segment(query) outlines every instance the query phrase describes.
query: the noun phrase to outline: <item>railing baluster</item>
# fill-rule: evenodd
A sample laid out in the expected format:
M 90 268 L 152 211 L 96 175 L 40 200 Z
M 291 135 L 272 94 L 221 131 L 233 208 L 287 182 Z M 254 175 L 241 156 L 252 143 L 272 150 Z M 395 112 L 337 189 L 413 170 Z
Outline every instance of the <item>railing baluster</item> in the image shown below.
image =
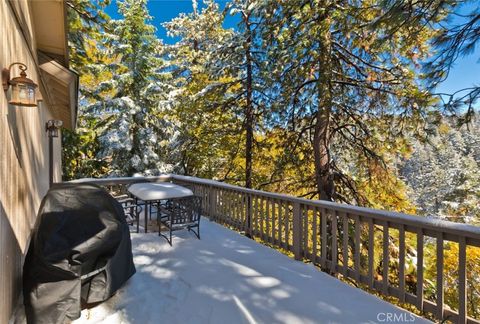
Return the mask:
M 243 211 L 244 215 L 246 230 L 253 238 L 253 198 L 251 194 L 248 194 L 244 196 L 245 202 L 246 205 Z
M 229 218 L 232 226 L 236 226 L 236 221 L 233 212 L 233 202 L 232 193 L 229 189 L 228 191 L 226 191 L 225 203 L 227 211 L 225 211 L 229 214 Z
M 316 262 L 317 250 L 317 216 L 318 210 L 317 208 L 313 208 L 312 210 L 313 214 L 312 225 L 312 249 L 311 262 L 314 263 Z
M 368 281 L 369 287 L 373 289 L 374 287 L 374 279 L 373 275 L 374 269 L 374 236 L 375 232 L 374 231 L 375 229 L 372 218 L 368 218 L 368 224 L 369 228 L 368 233 Z
M 355 280 L 359 281 L 360 279 L 360 247 L 361 249 L 360 242 L 360 217 L 357 215 L 355 215 L 355 249 L 354 262 L 355 276 Z
M 246 220 L 247 220 L 246 215 L 246 211 L 248 208 L 248 200 L 245 194 L 241 193 L 240 193 L 238 197 L 238 212 L 241 224 L 245 233 L 248 233 L 247 223 Z
M 331 270 L 332 272 L 336 272 L 336 267 L 338 262 L 337 258 L 338 252 L 338 247 L 337 240 L 338 240 L 337 236 L 338 232 L 337 230 L 338 222 L 338 218 L 337 213 L 338 212 L 334 211 L 331 216 L 332 218 L 332 234 L 331 232 L 332 238 L 332 251 Z
M 286 240 L 282 237 L 285 233 L 284 232 L 283 219 L 282 219 L 284 216 L 282 212 L 283 208 L 283 204 L 281 200 L 279 200 L 278 203 L 278 242 L 279 246 L 285 248 L 286 250 L 285 242 Z
M 206 195 L 205 199 L 207 204 L 206 209 L 206 211 L 209 217 L 213 220 L 213 188 L 209 186 L 207 192 L 206 190 Z
M 270 199 L 270 206 L 271 214 L 270 212 L 271 228 L 271 243 L 274 244 L 275 244 L 275 240 L 276 214 L 275 200 L 274 199 Z
M 283 246 L 282 235 L 282 202 L 281 200 L 277 200 L 278 219 L 277 220 L 277 232 L 278 246 L 281 247 Z
M 240 230 L 244 231 L 244 226 L 243 228 L 244 223 L 241 211 L 242 203 L 242 195 L 238 193 L 236 193 L 235 196 L 235 212 L 236 216 L 240 229 Z
M 212 192 L 211 192 L 209 201 L 210 203 L 211 217 L 212 215 L 213 220 L 215 220 L 216 206 L 217 202 L 216 201 L 216 192 L 215 188 L 211 188 Z
M 263 241 L 265 241 L 265 226 L 264 221 L 265 217 L 264 210 L 265 212 L 264 199 L 262 196 L 259 196 L 260 206 L 260 215 L 259 220 L 260 218 L 260 226 L 261 236 L 260 236 Z
M 300 203 L 294 203 L 293 206 L 293 247 L 294 255 L 296 260 L 301 260 L 302 258 L 302 230 L 301 211 L 301 207 Z
M 258 200 L 256 195 L 252 195 L 252 208 L 253 206 L 252 215 L 253 233 L 252 237 L 253 236 L 258 235 L 258 215 L 257 217 L 258 211 Z
M 444 255 L 443 248 L 443 234 L 439 231 L 437 234 L 437 249 L 436 253 L 437 257 L 436 264 L 436 269 L 437 273 L 436 280 L 436 298 L 437 308 L 436 315 L 439 320 L 443 320 L 444 297 L 443 286 Z
M 230 203 L 231 201 L 229 197 L 230 191 L 228 190 L 224 190 L 223 193 L 222 202 L 223 200 L 223 212 L 226 214 L 228 222 L 229 225 L 233 225 L 233 219 L 230 209 L 231 204 Z
M 244 197 L 246 203 L 245 210 L 245 221 L 246 231 L 249 236 L 252 237 L 254 236 L 253 229 L 253 196 L 250 194 L 246 194 Z
M 243 221 L 240 212 L 240 195 L 237 193 L 233 192 L 233 208 L 236 221 L 238 225 L 239 230 L 242 231 L 243 231 Z
M 227 190 L 224 192 L 224 196 L 223 203 L 225 208 L 224 213 L 225 213 L 230 224 L 230 225 L 234 225 L 234 220 L 233 216 L 231 212 L 231 201 L 230 192 L 231 191 Z
M 213 188 L 211 187 L 209 187 L 207 193 L 208 208 L 209 216 L 213 218 Z
M 236 210 L 237 208 L 237 196 L 235 192 L 231 190 L 230 195 L 230 205 L 232 217 L 233 218 L 235 223 L 235 227 L 240 228 L 240 224 Z
M 399 286 L 400 294 L 399 298 L 400 302 L 405 302 L 405 229 L 404 225 L 400 225 L 399 230 Z
M 348 275 L 348 249 L 349 231 L 348 214 L 344 212 L 342 212 L 343 220 L 343 249 L 342 253 L 343 263 L 343 275 L 346 276 Z
M 231 192 L 232 196 L 232 212 L 235 220 L 236 226 L 239 230 L 242 230 L 241 226 L 242 224 L 241 220 L 239 216 L 238 209 L 238 194 L 233 191 Z
M 321 232 L 322 230 L 321 237 L 321 265 L 324 269 L 326 267 L 327 253 L 327 244 L 328 246 L 327 239 L 328 241 L 327 234 L 327 213 L 326 209 L 322 209 L 321 218 Z
M 417 308 L 421 311 L 423 311 L 423 260 L 424 250 L 423 245 L 424 247 L 423 240 L 423 231 L 420 229 L 418 229 L 417 234 L 417 293 L 416 291 L 417 297 Z
M 262 233 L 261 228 L 260 230 L 262 220 L 261 215 L 261 211 L 260 206 L 261 200 L 260 196 L 257 196 L 255 197 L 256 201 L 255 220 L 257 223 L 257 235 L 260 239 L 262 237 Z
M 459 281 L 459 307 L 458 318 L 457 323 L 466 323 L 467 315 L 467 293 L 466 286 L 467 282 L 466 253 L 466 241 L 464 237 L 459 237 L 459 259 L 458 263 Z
M 268 242 L 270 242 L 271 235 L 270 232 L 270 202 L 269 204 L 270 200 L 271 199 L 267 198 L 265 200 L 265 222 L 266 226 L 265 229 L 266 237 L 265 241 Z
M 218 205 L 217 215 L 221 222 L 225 223 L 225 219 L 223 210 L 224 206 L 223 201 L 223 190 L 219 190 L 217 199 Z
M 261 236 L 260 233 L 260 220 L 259 222 L 260 214 L 260 198 L 257 196 L 255 196 L 255 228 L 256 234 L 259 238 Z
M 225 219 L 224 214 L 225 216 L 223 209 L 224 209 L 223 194 L 223 190 L 218 190 L 218 200 L 217 198 L 218 204 L 218 208 L 217 215 L 221 222 L 225 224 Z
M 236 228 L 237 226 L 238 228 L 237 217 L 236 219 L 235 208 L 235 199 L 234 194 L 232 191 L 228 191 L 228 198 L 227 196 L 228 201 L 229 213 L 231 216 L 232 222 Z
M 285 213 L 284 217 L 285 221 L 285 237 L 286 247 L 288 251 L 290 248 L 290 223 L 290 208 L 288 203 L 285 203 L 284 208 Z
M 273 199 L 270 201 L 271 205 L 271 211 L 272 209 L 271 218 L 272 225 L 271 236 L 272 236 L 271 240 L 272 244 L 278 244 L 276 240 L 276 234 L 275 236 L 276 228 L 276 204 L 274 199 Z
M 219 191 L 216 189 L 214 189 L 213 204 L 213 210 L 214 220 L 217 220 L 218 218 L 218 213 L 219 195 Z
M 231 191 L 227 190 L 225 192 L 224 202 L 225 208 L 225 213 L 228 214 L 229 218 L 228 216 L 229 223 L 233 226 L 235 226 L 235 221 L 232 214 L 231 209 L 231 201 L 230 192 Z
M 225 190 L 224 193 L 223 201 L 224 209 L 224 214 L 228 215 L 228 217 L 227 218 L 230 225 L 234 226 L 234 221 L 230 210 L 231 202 L 230 196 L 230 192 L 229 190 Z
M 308 205 L 303 205 L 302 212 L 302 219 L 303 223 L 302 227 L 303 231 L 303 255 L 304 257 L 308 257 L 308 250 L 309 252 L 308 245 L 309 241 L 308 228 L 308 213 L 309 209 Z
M 389 262 L 389 226 L 388 222 L 385 222 L 383 229 L 383 274 L 382 272 L 383 280 L 383 293 L 388 296 L 388 284 Z
M 214 219 L 214 212 L 213 208 L 214 204 L 214 198 L 213 200 L 214 194 L 214 189 L 212 188 L 211 187 L 208 193 L 208 213 L 210 218 Z

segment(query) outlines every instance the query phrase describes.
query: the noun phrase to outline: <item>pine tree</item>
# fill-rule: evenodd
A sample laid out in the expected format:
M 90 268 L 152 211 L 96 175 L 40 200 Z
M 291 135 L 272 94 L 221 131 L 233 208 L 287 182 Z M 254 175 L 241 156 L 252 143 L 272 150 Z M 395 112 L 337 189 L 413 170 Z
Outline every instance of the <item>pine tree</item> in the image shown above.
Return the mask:
M 176 78 L 188 86 L 177 99 L 183 107 L 195 106 L 208 116 L 221 112 L 227 119 L 212 118 L 208 124 L 211 130 L 222 128 L 221 134 L 226 133 L 226 127 L 235 135 L 228 138 L 235 138 L 226 146 L 233 149 L 223 149 L 227 156 L 220 159 L 229 162 L 223 164 L 223 170 L 217 170 L 217 176 L 238 183 L 244 183 L 246 187 L 253 187 L 253 155 L 256 131 L 258 131 L 265 99 L 261 92 L 261 82 L 260 69 L 262 62 L 258 53 L 260 39 L 255 32 L 257 24 L 257 8 L 259 1 L 234 1 L 225 7 L 231 14 L 241 16 L 238 30 L 225 30 L 222 25 L 226 12 L 220 12 L 217 4 L 213 1 L 204 1 L 205 7 L 199 14 L 195 9 L 191 15 L 182 15 L 166 25 L 172 35 L 182 37 L 181 41 L 172 47 Z M 197 95 L 191 96 L 191 89 L 196 89 Z M 221 125 L 212 125 L 220 121 L 227 124 Z M 244 164 L 239 161 L 241 155 L 245 159 Z M 219 138 L 227 139 L 221 135 Z M 196 138 L 200 142 L 204 141 Z
M 183 14 L 164 25 L 167 29 L 169 35 L 181 38 L 178 42 L 165 48 L 165 52 L 169 59 L 167 69 L 172 78 L 170 94 L 164 105 L 169 108 L 164 110 L 163 117 L 175 125 L 176 135 L 171 143 L 170 152 L 171 161 L 176 164 L 176 172 L 210 178 L 234 180 L 238 165 L 237 160 L 240 154 L 240 145 L 242 141 L 241 123 L 238 117 L 239 111 L 235 105 L 232 89 L 235 79 L 224 66 L 219 49 L 226 43 L 231 43 L 234 34 L 233 30 L 227 30 L 222 27 L 225 15 L 214 1 L 204 1 L 204 7 L 199 11 L 195 5 L 193 13 Z
M 290 1 L 268 2 L 263 7 L 263 37 L 266 41 L 269 61 L 275 63 L 269 65 L 273 92 L 277 99 L 273 117 L 283 123 L 288 120 L 288 127 L 301 139 L 288 141 L 293 144 L 299 141 L 311 142 L 314 171 L 311 180 L 320 199 L 337 200 L 366 205 L 371 204 L 359 188 L 360 183 L 349 170 L 354 167 L 364 169 L 367 174 L 379 170 L 388 170 L 392 152 L 406 150 L 407 143 L 402 139 L 408 131 L 413 131 L 424 116 L 427 107 L 432 104 L 432 99 L 418 81 L 422 76 L 419 63 L 429 54 L 428 42 L 435 32 L 428 23 L 438 19 L 434 12 L 444 10 L 441 2 L 418 1 L 414 4 L 394 1 Z M 354 159 L 342 164 L 339 152 L 347 152 Z
M 70 67 L 78 73 L 80 78 L 79 95 L 79 109 L 77 117 L 76 129 L 72 131 L 67 129 L 62 129 L 62 158 L 63 180 L 69 180 L 84 177 L 103 176 L 108 170 L 106 162 L 96 156 L 100 148 L 97 134 L 95 130 L 96 120 L 90 116 L 83 114 L 81 109 L 92 100 L 98 100 L 93 91 L 98 84 L 97 79 L 103 78 L 99 73 L 99 66 L 108 60 L 97 48 L 102 39 L 102 35 L 108 28 L 110 18 L 102 9 L 111 2 L 108 0 L 90 1 L 66 0 L 68 28 L 69 59 Z
M 105 34 L 105 46 L 104 50 L 107 56 L 115 58 L 113 62 L 100 66 L 101 73 L 107 73 L 111 74 L 111 79 L 101 82 L 95 90 L 97 100 L 85 107 L 84 111 L 100 121 L 97 125 L 101 149 L 98 156 L 108 161 L 113 175 L 131 175 L 137 172 L 151 172 L 155 173 L 169 170 L 169 166 L 164 163 L 169 126 L 159 118 L 160 109 L 159 104 L 165 95 L 165 74 L 159 73 L 163 63 L 160 53 L 162 45 L 155 35 L 155 28 L 148 23 L 151 19 L 148 13 L 145 0 L 127 0 L 116 2 L 123 19 L 111 22 L 112 34 Z
M 110 4 L 110 0 L 95 0 L 91 1 L 73 0 L 66 1 L 68 27 L 69 55 L 69 63 L 79 74 L 88 73 L 89 65 L 96 62 L 91 60 L 91 55 L 88 55 L 88 49 L 93 41 L 100 40 L 103 32 L 108 28 L 108 24 L 110 17 L 104 12 L 103 8 Z
M 474 224 L 480 224 L 480 210 L 478 203 L 480 196 L 480 176 L 478 172 L 480 165 L 478 157 L 478 144 L 480 140 L 480 135 L 474 126 L 470 131 L 464 126 L 460 130 L 455 127 L 456 120 L 443 118 L 439 127 L 434 129 L 434 125 L 430 125 L 435 132 L 428 138 L 428 142 L 415 141 L 413 154 L 410 159 L 405 160 L 401 168 L 401 173 L 410 188 L 410 195 L 413 201 L 418 207 L 418 214 L 434 217 L 438 217 L 458 222 L 464 222 Z M 478 121 L 474 119 L 472 125 L 479 127 Z

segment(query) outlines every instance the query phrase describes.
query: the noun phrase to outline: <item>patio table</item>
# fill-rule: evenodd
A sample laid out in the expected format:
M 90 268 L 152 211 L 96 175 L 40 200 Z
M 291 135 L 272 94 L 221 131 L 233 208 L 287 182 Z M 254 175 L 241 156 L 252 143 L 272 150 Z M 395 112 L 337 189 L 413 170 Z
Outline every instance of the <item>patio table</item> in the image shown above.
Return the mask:
M 138 200 L 139 199 L 145 202 L 145 231 L 147 233 L 149 208 L 146 207 L 153 202 L 157 202 L 163 200 L 169 200 L 177 198 L 181 198 L 191 196 L 193 196 L 193 192 L 189 189 L 172 183 L 137 183 L 132 185 L 128 188 L 128 192 L 132 195 Z

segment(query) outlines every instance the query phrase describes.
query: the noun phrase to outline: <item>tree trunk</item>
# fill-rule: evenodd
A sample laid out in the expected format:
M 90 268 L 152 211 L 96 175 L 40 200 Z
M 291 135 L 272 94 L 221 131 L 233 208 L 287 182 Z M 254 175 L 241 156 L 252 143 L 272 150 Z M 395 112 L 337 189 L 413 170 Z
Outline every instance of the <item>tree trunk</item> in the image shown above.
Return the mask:
M 246 162 L 245 171 L 245 188 L 252 188 L 252 161 L 253 139 L 254 112 L 252 98 L 253 94 L 252 83 L 253 78 L 251 50 L 251 44 L 252 38 L 250 26 L 249 15 L 244 15 L 244 21 L 245 25 L 248 35 L 245 45 L 246 63 L 247 74 L 246 79 L 246 96 L 245 119 L 246 138 L 245 155 Z
M 318 194 L 321 200 L 333 201 L 333 179 L 331 170 L 330 143 L 330 124 L 332 101 L 332 91 L 331 87 L 332 73 L 331 46 L 330 19 L 326 18 L 322 20 L 323 30 L 320 40 L 318 66 L 318 80 L 317 84 L 318 90 L 318 109 L 316 115 L 316 120 L 313 143 L 315 171 L 315 177 Z

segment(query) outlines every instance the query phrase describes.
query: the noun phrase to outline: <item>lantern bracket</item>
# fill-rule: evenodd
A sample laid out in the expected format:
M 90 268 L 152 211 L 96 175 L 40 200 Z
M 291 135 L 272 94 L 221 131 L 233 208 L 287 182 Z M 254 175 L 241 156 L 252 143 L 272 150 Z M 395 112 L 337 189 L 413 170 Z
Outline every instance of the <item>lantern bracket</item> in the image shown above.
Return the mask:
M 21 70 L 20 76 L 25 78 L 26 77 L 26 73 L 27 67 L 26 65 L 20 62 L 14 62 L 7 68 L 2 69 L 2 83 L 4 91 L 7 91 L 9 87 L 10 83 L 10 74 L 11 68 L 15 65 L 20 65 L 19 69 Z

